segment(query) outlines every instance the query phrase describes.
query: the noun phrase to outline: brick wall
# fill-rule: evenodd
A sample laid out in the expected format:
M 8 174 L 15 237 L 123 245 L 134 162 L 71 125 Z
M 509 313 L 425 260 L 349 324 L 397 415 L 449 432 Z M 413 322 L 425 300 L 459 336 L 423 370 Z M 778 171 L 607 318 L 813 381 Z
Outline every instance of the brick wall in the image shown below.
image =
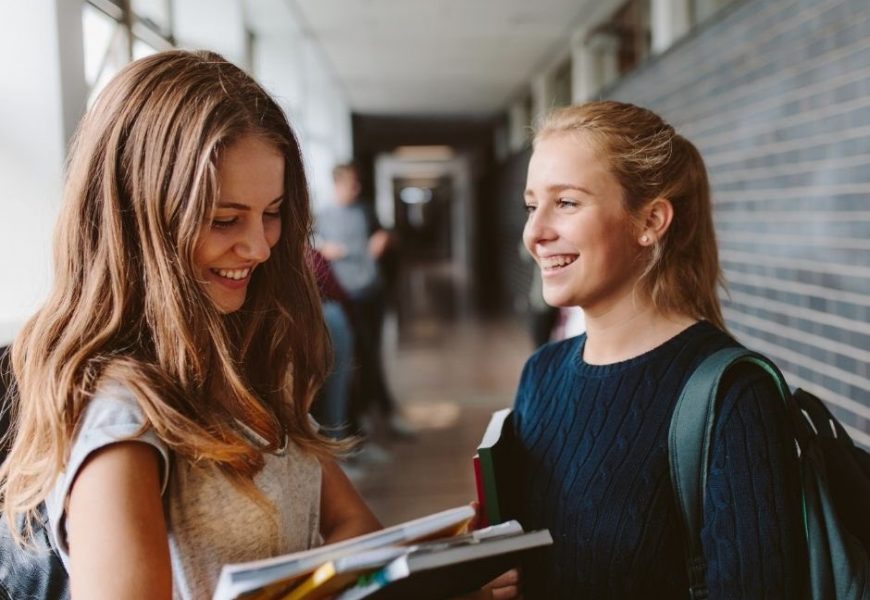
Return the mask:
M 825 398 L 859 443 L 870 446 L 870 3 L 866 0 L 745 0 L 605 92 L 605 96 L 641 104 L 659 112 L 700 148 L 710 170 L 721 259 L 731 294 L 722 299 L 728 326 L 743 343 L 772 357 L 792 383 Z

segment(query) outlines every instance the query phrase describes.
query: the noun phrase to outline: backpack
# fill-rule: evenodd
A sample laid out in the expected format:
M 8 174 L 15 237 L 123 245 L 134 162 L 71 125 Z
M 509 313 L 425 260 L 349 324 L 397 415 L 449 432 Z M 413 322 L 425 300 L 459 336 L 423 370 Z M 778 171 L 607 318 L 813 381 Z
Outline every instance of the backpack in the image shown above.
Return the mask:
M 0 513 L 0 600 L 38 599 L 43 600 L 66 600 L 70 597 L 68 576 L 60 558 L 50 542 L 46 528 L 47 518 L 45 503 L 41 503 L 38 508 L 37 521 L 33 524 L 34 534 L 27 547 L 21 547 L 14 540 L 2 513 Z M 0 463 L 5 461 L 7 449 L 3 445 L 7 431 L 10 425 L 9 414 L 9 405 L 13 400 L 8 393 L 12 380 L 9 358 L 9 347 L 2 347 L 0 351 Z M 23 519 L 19 518 L 18 523 L 19 528 L 23 525 Z
M 870 600 L 870 454 L 856 446 L 843 427 L 818 398 L 800 389 L 791 394 L 780 371 L 767 358 L 743 348 L 728 348 L 716 352 L 701 362 L 686 383 L 675 407 L 669 430 L 669 452 L 671 479 L 686 537 L 690 596 L 694 600 L 709 597 L 705 581 L 705 566 L 700 535 L 711 438 L 716 412 L 716 401 L 719 384 L 727 370 L 739 364 L 748 364 L 760 367 L 776 381 L 787 410 L 793 422 L 800 465 L 804 523 L 809 562 L 808 567 L 811 600 Z

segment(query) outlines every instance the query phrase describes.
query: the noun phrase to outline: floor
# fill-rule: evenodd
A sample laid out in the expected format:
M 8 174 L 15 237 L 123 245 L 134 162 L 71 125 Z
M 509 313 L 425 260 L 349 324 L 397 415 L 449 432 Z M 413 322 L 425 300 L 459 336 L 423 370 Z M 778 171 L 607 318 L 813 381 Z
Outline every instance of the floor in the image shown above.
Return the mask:
M 521 322 L 514 320 L 491 322 L 469 319 L 445 321 L 443 317 L 418 317 L 404 323 L 399 333 L 395 320 L 388 321 L 385 331 L 385 365 L 390 385 L 404 415 L 418 432 L 413 440 L 392 439 L 382 436 L 377 440 L 388 453 L 365 460 L 354 478 L 357 487 L 385 526 L 468 503 L 476 497 L 471 460 L 492 411 L 511 405 L 522 365 L 531 351 L 531 343 Z

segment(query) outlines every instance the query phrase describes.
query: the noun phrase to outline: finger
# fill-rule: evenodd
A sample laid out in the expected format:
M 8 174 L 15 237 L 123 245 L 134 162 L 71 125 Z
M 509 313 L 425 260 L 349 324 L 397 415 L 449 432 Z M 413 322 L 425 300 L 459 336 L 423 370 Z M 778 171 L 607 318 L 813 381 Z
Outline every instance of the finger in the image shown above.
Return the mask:
M 520 578 L 518 569 L 513 569 L 506 572 L 491 581 L 486 587 L 496 588 L 510 586 L 515 586 L 519 584 Z
M 475 501 L 471 501 L 470 505 L 475 512 L 474 516 L 471 518 L 466 527 L 467 532 L 473 531 L 479 528 L 481 524 L 480 511 L 479 502 Z
M 492 600 L 509 600 L 519 598 L 519 588 L 516 586 L 505 587 L 495 588 L 491 590 Z
M 480 590 L 452 598 L 452 600 L 492 600 L 493 596 L 491 590 Z

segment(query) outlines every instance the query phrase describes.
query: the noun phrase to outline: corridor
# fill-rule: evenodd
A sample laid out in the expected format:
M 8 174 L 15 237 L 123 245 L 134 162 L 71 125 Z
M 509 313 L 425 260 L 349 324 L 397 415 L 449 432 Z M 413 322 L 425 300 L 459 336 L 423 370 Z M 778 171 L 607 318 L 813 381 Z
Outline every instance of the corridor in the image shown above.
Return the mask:
M 421 317 L 409 324 L 399 337 L 389 323 L 386 332 L 385 363 L 392 388 L 402 410 L 418 431 L 416 439 L 385 442 L 390 455 L 389 462 L 367 464 L 356 482 L 361 493 L 384 524 L 392 524 L 469 502 L 475 498 L 475 493 L 471 459 L 492 411 L 511 405 L 522 365 L 532 350 L 526 331 L 519 320 L 480 321 L 470 320 L 447 323 Z

